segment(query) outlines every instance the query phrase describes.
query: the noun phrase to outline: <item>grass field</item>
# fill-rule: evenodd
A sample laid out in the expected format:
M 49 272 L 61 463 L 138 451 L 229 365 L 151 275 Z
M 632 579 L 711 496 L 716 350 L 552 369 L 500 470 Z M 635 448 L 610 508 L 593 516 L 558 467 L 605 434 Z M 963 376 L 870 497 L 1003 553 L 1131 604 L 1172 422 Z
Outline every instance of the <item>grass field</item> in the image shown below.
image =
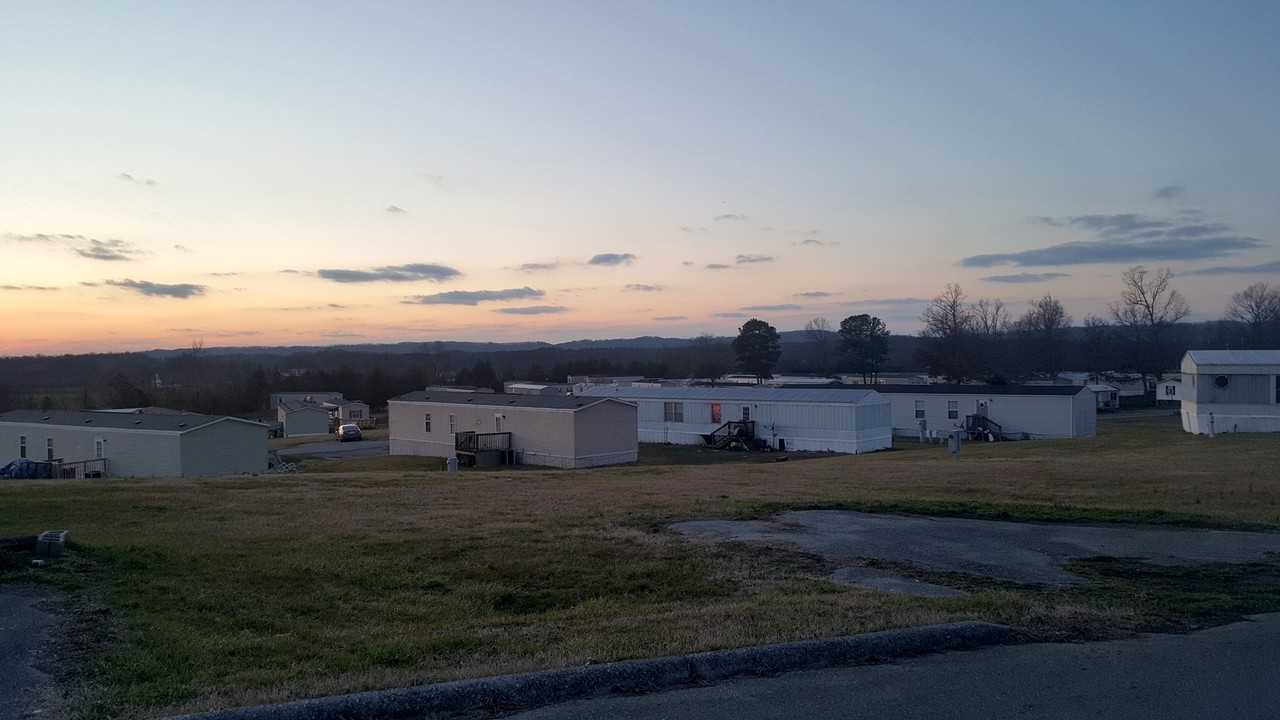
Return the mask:
M 1092 589 L 1050 590 L 967 577 L 912 574 L 974 591 L 959 598 L 902 598 L 822 580 L 833 568 L 822 559 L 772 547 L 688 542 L 665 527 L 681 519 L 766 517 L 782 509 L 828 507 L 1031 520 L 1153 522 L 1280 531 L 1280 485 L 1273 479 L 1280 454 L 1274 436 L 1227 435 L 1212 439 L 1184 434 L 1173 417 L 1103 423 L 1096 439 L 967 445 L 957 460 L 942 447 L 905 443 L 901 449 L 869 455 L 776 459 L 768 454 L 709 454 L 693 448 L 646 448 L 638 465 L 586 471 L 520 470 L 442 474 L 435 463 L 403 458 L 333 461 L 322 472 L 197 480 L 23 481 L 0 484 L 0 536 L 69 528 L 74 544 L 67 557 L 50 570 L 31 570 L 19 556 L 0 566 L 0 580 L 54 582 L 67 590 L 69 626 L 62 648 L 71 669 L 62 713 L 76 717 L 142 717 L 476 676 L 971 619 L 1010 623 L 1041 640 L 1115 637 L 1140 630 L 1187 628 L 1249 612 L 1280 609 L 1280 563 L 1173 570 L 1118 559 L 1080 562 L 1075 569 L 1097 581 Z

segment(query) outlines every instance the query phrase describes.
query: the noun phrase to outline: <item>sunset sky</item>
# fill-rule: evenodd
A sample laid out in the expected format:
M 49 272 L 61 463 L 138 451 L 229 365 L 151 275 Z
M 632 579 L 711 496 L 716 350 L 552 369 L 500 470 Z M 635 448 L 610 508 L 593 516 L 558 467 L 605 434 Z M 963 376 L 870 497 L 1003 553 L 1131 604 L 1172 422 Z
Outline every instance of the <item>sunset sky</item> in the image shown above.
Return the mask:
M 1170 267 L 1197 320 L 1220 318 L 1232 293 L 1260 280 L 1280 285 L 1280 9 L 1275 0 L 1198 2 L 448 2 L 0 2 L 0 355 L 223 346 L 462 340 L 496 341 L 733 334 L 746 318 L 759 317 L 786 331 L 859 313 L 878 315 L 897 333 L 916 333 L 924 303 L 954 281 L 972 298 L 1001 298 L 1017 316 L 1046 292 L 1060 299 L 1078 324 L 1119 297 L 1123 269 Z

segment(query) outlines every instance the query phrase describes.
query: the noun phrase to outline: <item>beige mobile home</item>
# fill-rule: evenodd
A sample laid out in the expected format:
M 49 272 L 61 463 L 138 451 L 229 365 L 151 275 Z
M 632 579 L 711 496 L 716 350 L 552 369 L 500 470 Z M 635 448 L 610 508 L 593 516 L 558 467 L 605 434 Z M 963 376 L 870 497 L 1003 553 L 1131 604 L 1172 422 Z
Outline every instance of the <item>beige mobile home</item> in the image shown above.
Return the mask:
M 638 454 L 636 405 L 612 399 L 500 394 L 418 391 L 392 399 L 389 403 L 390 454 L 457 458 L 463 465 L 520 464 L 575 468 L 634 462 Z

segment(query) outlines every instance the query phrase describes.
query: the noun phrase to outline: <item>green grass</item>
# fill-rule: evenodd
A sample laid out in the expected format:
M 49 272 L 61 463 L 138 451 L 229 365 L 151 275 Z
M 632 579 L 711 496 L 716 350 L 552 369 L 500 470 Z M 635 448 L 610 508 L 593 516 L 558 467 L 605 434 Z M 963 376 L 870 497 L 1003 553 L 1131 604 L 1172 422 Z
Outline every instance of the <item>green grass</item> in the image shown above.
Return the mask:
M 68 703 L 56 712 L 83 718 L 143 717 L 468 677 L 970 619 L 1012 623 L 1034 638 L 1100 638 L 1153 629 L 1186 628 L 1280 606 L 1280 572 L 1274 564 L 1173 569 L 1120 560 L 1080 560 L 1074 569 L 1098 581 L 1094 588 L 1053 591 L 972 577 L 901 571 L 973 591 L 954 598 L 902 598 L 823 581 L 833 563 L 778 547 L 690 542 L 666 529 L 671 521 L 696 518 L 761 518 L 792 508 L 832 507 L 1020 520 L 1155 522 L 1217 527 L 1280 529 L 1280 489 L 1272 478 L 1274 437 L 1236 435 L 1211 439 L 1183 434 L 1172 419 L 1107 422 L 1097 439 L 968 445 L 957 460 L 941 447 L 906 443 L 903 450 L 861 456 L 813 457 L 793 452 L 786 463 L 760 462 L 766 455 L 646 448 L 638 465 L 585 471 L 515 469 L 442 473 L 437 459 L 381 457 L 331 461 L 300 474 L 190 480 L 22 481 L 0 484 L 0 536 L 69 528 L 73 542 L 67 555 L 47 570 L 32 570 L 21 553 L 0 557 L 0 580 L 50 582 L 65 590 Z

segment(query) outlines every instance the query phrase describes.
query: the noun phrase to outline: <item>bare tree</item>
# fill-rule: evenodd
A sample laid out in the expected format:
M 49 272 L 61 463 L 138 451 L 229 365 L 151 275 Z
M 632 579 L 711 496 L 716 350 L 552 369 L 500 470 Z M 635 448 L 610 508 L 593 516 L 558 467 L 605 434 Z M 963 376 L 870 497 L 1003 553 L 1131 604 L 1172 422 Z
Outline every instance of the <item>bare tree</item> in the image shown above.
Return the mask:
M 1275 344 L 1278 339 L 1280 327 L 1280 287 L 1273 287 L 1263 281 L 1251 285 L 1244 290 L 1234 294 L 1226 309 L 1225 318 L 1243 323 L 1247 326 L 1251 348 L 1259 349 Z
M 1165 371 L 1175 360 L 1170 356 L 1177 351 L 1170 344 L 1174 325 L 1190 314 L 1190 308 L 1180 292 L 1169 286 L 1174 273 L 1167 267 L 1152 273 L 1141 266 L 1134 266 L 1125 271 L 1122 277 L 1123 287 L 1120 302 L 1108 304 L 1108 309 L 1117 326 L 1127 331 L 1130 342 L 1130 368 L 1160 379 Z
M 972 314 L 975 330 L 980 335 L 987 338 L 993 338 L 1009 331 L 1011 322 L 1008 309 L 1000 299 L 991 300 L 982 298 L 972 305 Z
M 837 335 L 826 318 L 818 317 L 811 320 L 806 324 L 804 329 L 814 366 L 817 372 L 825 374 L 831 371 Z
M 708 332 L 694 337 L 688 347 L 689 378 L 702 379 L 712 382 L 726 373 L 732 365 L 733 355 L 729 342 Z
M 1047 293 L 1044 297 L 1031 303 L 1031 308 L 1014 324 L 1026 345 L 1027 356 L 1031 359 L 1034 369 L 1043 372 L 1053 379 L 1063 367 L 1066 350 L 1066 334 L 1073 321 L 1059 301 Z
M 943 291 L 929 303 L 921 317 L 925 327 L 920 334 L 927 341 L 917 353 L 917 360 L 923 364 L 930 374 L 940 376 L 951 382 L 962 382 L 979 376 L 981 368 L 977 362 L 974 311 L 966 302 L 966 296 L 959 284 L 948 284 Z

